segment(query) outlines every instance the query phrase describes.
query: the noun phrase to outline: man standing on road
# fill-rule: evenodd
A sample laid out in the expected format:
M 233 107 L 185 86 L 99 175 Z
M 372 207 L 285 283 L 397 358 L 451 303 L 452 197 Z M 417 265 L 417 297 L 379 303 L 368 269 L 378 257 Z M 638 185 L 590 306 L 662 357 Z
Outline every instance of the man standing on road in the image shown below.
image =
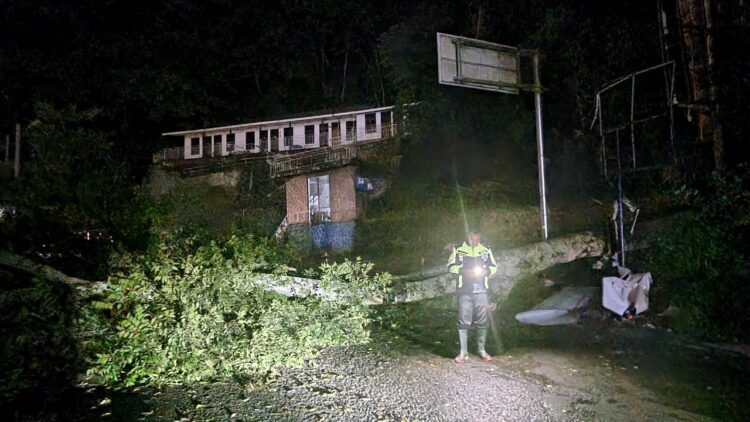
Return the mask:
M 477 328 L 477 353 L 487 363 L 493 359 L 485 350 L 488 316 L 490 311 L 489 294 L 489 278 L 496 273 L 497 269 L 495 259 L 490 249 L 481 244 L 481 233 L 474 231 L 470 231 L 465 242 L 459 248 L 454 247 L 448 263 L 448 271 L 458 275 L 457 287 L 458 303 L 458 329 L 460 345 L 460 354 L 454 359 L 456 363 L 464 363 L 468 358 L 467 344 L 468 338 L 468 331 L 472 324 Z

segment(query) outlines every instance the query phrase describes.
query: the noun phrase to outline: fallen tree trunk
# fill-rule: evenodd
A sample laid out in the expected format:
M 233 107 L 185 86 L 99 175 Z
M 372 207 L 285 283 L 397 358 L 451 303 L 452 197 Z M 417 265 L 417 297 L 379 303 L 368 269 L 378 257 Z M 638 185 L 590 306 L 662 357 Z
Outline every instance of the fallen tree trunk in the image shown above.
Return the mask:
M 545 242 L 541 242 L 495 253 L 496 262 L 498 270 L 491 280 L 491 289 L 504 299 L 515 284 L 525 276 L 537 273 L 555 265 L 571 262 L 581 258 L 601 256 L 605 248 L 604 240 L 590 232 L 582 232 L 551 239 Z M 402 290 L 393 297 L 393 303 L 403 303 L 432 298 L 455 292 L 455 276 L 446 272 L 446 267 L 426 271 L 427 274 L 439 274 L 419 281 L 405 282 L 400 286 Z M 410 279 L 410 276 L 397 278 L 397 280 Z
M 38 263 L 27 258 L 4 250 L 0 250 L 0 265 L 2 265 L 53 281 L 58 281 L 76 287 L 90 287 L 105 284 L 107 283 L 96 281 L 90 281 L 70 276 L 48 265 Z
M 498 269 L 491 284 L 494 291 L 504 298 L 513 286 L 525 276 L 536 273 L 552 266 L 587 257 L 600 256 L 604 248 L 604 241 L 588 231 L 569 235 L 497 253 L 496 258 Z M 394 278 L 394 294 L 389 297 L 376 297 L 364 298 L 363 303 L 370 305 L 412 302 L 436 297 L 455 292 L 455 275 L 446 272 L 446 268 L 441 266 L 419 274 L 403 276 Z M 300 277 L 266 274 L 259 274 L 254 283 L 265 290 L 289 297 L 316 297 L 326 300 L 346 300 L 347 296 L 352 297 L 355 292 L 335 292 L 322 288 L 320 280 Z M 6 251 L 0 251 L 0 264 L 71 285 L 78 288 L 107 287 L 107 282 L 93 282 L 68 276 L 58 270 Z M 426 277 L 417 281 L 410 281 L 419 277 Z

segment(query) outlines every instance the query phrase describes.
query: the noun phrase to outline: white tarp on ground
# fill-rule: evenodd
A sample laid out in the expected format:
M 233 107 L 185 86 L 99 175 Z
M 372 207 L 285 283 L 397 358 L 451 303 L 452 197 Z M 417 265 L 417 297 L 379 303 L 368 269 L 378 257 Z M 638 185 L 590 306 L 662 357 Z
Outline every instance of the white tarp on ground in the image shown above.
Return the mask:
M 623 315 L 631 304 L 636 308 L 636 314 L 639 314 L 647 310 L 649 304 L 648 295 L 652 281 L 651 273 L 641 273 L 635 274 L 626 268 L 618 267 L 620 277 L 604 277 L 602 280 L 602 302 L 603 306 L 618 315 Z
M 517 314 L 515 317 L 520 323 L 548 326 L 546 325 L 556 325 L 569 324 L 577 322 L 581 313 L 586 311 L 592 305 L 592 299 L 598 295 L 598 288 L 594 287 L 565 287 L 559 292 L 536 306 L 531 310 Z

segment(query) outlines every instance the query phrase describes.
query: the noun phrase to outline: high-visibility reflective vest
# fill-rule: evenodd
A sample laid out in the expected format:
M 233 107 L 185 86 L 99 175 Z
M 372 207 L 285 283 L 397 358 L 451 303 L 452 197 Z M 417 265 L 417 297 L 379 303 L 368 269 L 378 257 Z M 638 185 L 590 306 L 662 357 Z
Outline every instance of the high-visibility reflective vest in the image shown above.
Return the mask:
M 458 275 L 457 293 L 462 294 L 466 294 L 487 293 L 489 289 L 489 278 L 497 272 L 497 268 L 495 259 L 491 249 L 481 244 L 481 243 L 473 247 L 464 242 L 459 248 L 453 248 L 448 264 L 448 271 Z

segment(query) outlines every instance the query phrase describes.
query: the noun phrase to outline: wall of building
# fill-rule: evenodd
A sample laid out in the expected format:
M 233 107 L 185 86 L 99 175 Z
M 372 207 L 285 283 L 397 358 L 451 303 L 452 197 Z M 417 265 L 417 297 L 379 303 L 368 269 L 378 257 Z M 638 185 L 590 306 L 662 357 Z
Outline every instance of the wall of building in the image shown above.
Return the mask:
M 321 248 L 328 248 L 336 250 L 351 249 L 354 243 L 355 221 L 343 221 L 339 222 L 328 222 L 314 225 L 309 227 L 311 240 L 314 246 Z
M 308 223 L 309 219 L 308 210 L 308 196 L 307 175 L 299 175 L 286 180 L 285 186 L 286 196 L 287 222 L 290 224 Z
M 347 166 L 322 172 L 300 175 L 287 179 L 285 184 L 286 196 L 287 220 L 289 224 L 309 223 L 308 194 L 308 177 L 329 175 L 331 202 L 331 222 L 353 221 L 357 217 L 356 194 L 354 185 L 356 174 L 356 166 Z
M 329 171 L 329 176 L 331 192 L 331 221 L 335 222 L 352 221 L 356 219 L 357 214 L 355 184 L 356 170 L 356 166 L 347 166 Z
M 329 248 L 338 250 L 351 248 L 353 244 L 355 221 L 357 214 L 357 198 L 354 185 L 357 170 L 355 166 L 347 166 L 322 172 L 300 175 L 287 179 L 285 186 L 286 190 L 287 220 L 289 225 L 287 232 L 290 238 L 299 246 L 303 244 L 311 244 L 320 248 Z M 308 178 L 322 175 L 329 175 L 331 202 L 331 221 L 309 225 L 308 196 Z
M 254 152 L 259 152 L 259 136 L 256 129 L 252 129 L 246 130 L 245 129 L 238 131 L 208 132 L 204 134 L 197 135 L 193 134 L 184 136 L 184 143 L 185 159 L 191 159 L 204 157 L 203 136 L 209 136 L 213 139 L 214 136 L 221 135 L 220 156 L 227 156 L 235 152 L 243 152 L 247 151 Z M 255 147 L 248 150 L 246 140 L 247 132 L 255 132 Z M 227 146 L 227 135 L 231 133 L 235 134 L 235 146 L 233 152 L 228 151 Z M 199 140 L 198 154 L 193 154 L 191 149 L 192 141 L 196 136 Z M 211 157 L 212 151 L 205 151 L 205 157 Z
M 348 221 L 344 222 L 329 222 L 316 224 L 312 226 L 305 224 L 293 224 L 287 227 L 286 236 L 298 250 L 304 250 L 312 247 L 337 250 L 342 250 L 351 249 L 354 243 L 355 221 Z
M 381 112 L 374 112 L 372 113 L 365 113 L 356 115 L 357 123 L 356 122 L 357 129 L 357 140 L 362 141 L 378 139 L 381 137 Z M 367 133 L 368 128 L 365 124 L 366 120 L 365 115 L 368 114 L 375 114 L 375 128 L 369 128 L 373 132 Z
M 184 155 L 185 159 L 189 159 L 198 158 L 202 157 L 203 152 L 202 149 L 202 144 L 201 137 L 192 134 L 190 135 L 185 135 L 184 140 Z M 196 137 L 198 138 L 199 146 L 197 154 L 191 154 L 192 150 L 191 148 L 192 144 L 191 139 Z
M 336 116 L 312 116 L 306 120 L 284 122 L 280 121 L 265 125 L 261 124 L 250 124 L 244 128 L 240 126 L 230 129 L 197 131 L 183 136 L 183 143 L 186 159 L 206 157 L 212 157 L 212 151 L 204 151 L 202 137 L 221 135 L 222 139 L 219 156 L 225 156 L 230 154 L 226 148 L 226 135 L 232 132 L 235 136 L 235 152 L 260 152 L 260 130 L 268 131 L 269 137 L 269 148 L 273 147 L 270 137 L 271 130 L 278 130 L 279 139 L 273 150 L 286 151 L 301 149 L 312 149 L 321 147 L 320 132 L 320 123 L 329 123 L 328 145 L 341 144 L 348 144 L 355 140 L 362 141 L 379 139 L 382 135 L 382 110 L 376 111 L 364 111 Z M 365 114 L 375 113 L 375 129 L 367 134 Z M 355 122 L 356 136 L 352 139 L 347 139 L 346 132 L 346 122 Z M 294 128 L 293 139 L 291 145 L 284 145 L 284 128 Z M 199 154 L 191 154 L 191 138 L 198 136 L 200 140 Z M 305 143 L 305 127 L 309 125 L 313 126 L 313 143 Z M 340 139 L 336 140 L 331 139 L 334 133 L 330 127 L 331 123 L 338 123 L 340 128 Z M 255 134 L 255 148 L 249 148 L 246 139 L 246 132 L 251 132 Z M 385 113 L 393 113 L 389 108 Z

